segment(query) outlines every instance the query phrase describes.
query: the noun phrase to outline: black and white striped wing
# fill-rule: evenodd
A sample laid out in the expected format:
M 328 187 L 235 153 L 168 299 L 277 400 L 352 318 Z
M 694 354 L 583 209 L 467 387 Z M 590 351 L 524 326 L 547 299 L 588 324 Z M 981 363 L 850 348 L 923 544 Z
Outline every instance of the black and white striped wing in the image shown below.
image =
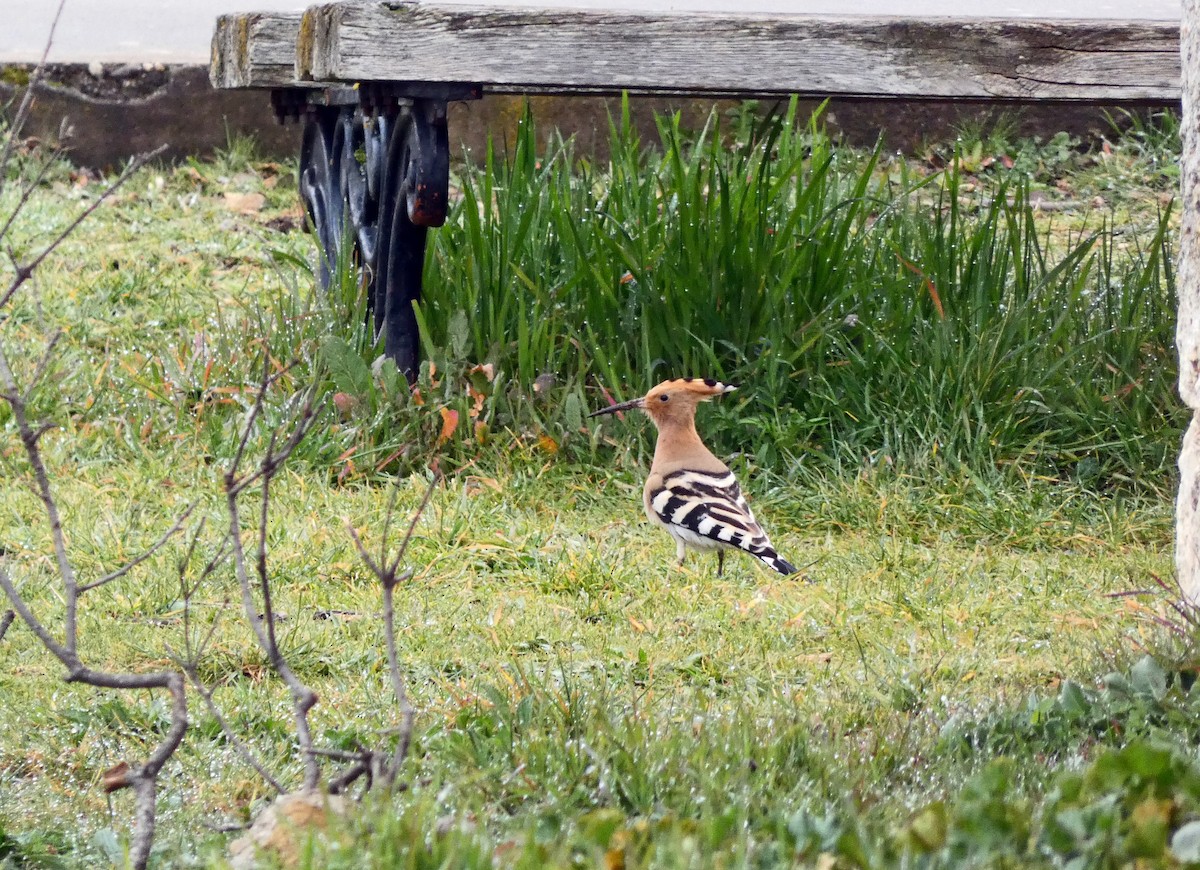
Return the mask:
M 774 570 L 784 574 L 794 573 L 796 569 L 778 555 L 747 504 L 734 475 L 730 472 L 709 472 L 684 469 L 664 476 L 662 486 L 650 493 L 650 506 L 656 517 L 684 542 L 701 549 L 711 549 L 723 546 L 742 549 L 757 557 Z

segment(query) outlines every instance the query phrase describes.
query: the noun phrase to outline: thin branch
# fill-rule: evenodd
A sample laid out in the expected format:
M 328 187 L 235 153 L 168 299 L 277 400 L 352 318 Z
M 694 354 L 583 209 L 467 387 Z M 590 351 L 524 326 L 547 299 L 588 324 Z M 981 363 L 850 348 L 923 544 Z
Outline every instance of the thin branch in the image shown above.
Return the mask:
M 360 777 L 367 774 L 369 782 L 371 774 L 371 764 L 369 760 L 358 759 L 356 763 L 331 780 L 328 785 L 329 794 L 341 794 Z
M 284 372 L 272 376 L 266 367 L 259 393 L 241 435 L 238 448 L 224 476 L 230 539 L 235 570 L 241 591 L 245 615 L 272 668 L 279 674 L 291 692 L 299 746 L 305 765 L 304 788 L 316 788 L 320 779 L 320 768 L 307 715 L 317 701 L 317 696 L 294 672 L 279 648 L 275 634 L 276 619 L 272 603 L 266 541 L 270 484 L 316 422 L 315 387 L 305 392 L 300 410 L 294 419 L 291 433 L 277 450 L 279 429 L 272 432 L 267 453 L 253 472 L 240 476 L 240 463 L 245 454 L 253 426 L 263 410 L 268 389 Z M 239 497 L 250 484 L 261 479 L 263 488 L 259 521 L 260 525 L 254 557 L 257 582 L 263 601 L 263 611 L 260 616 L 255 603 L 247 553 L 242 540 Z
M 40 643 L 66 666 L 69 672 L 77 668 L 79 664 L 74 652 L 58 641 L 40 621 L 17 590 L 11 577 L 5 569 L 0 566 L 0 589 L 3 589 L 14 611 L 38 639 Z
M 286 794 L 286 789 L 278 782 L 249 748 L 238 736 L 215 703 L 210 689 L 200 678 L 194 666 L 189 665 L 184 669 L 188 678 L 205 703 L 207 709 L 217 722 L 223 733 L 244 761 L 250 766 L 279 794 Z
M 53 165 L 51 159 L 46 159 L 39 168 L 36 177 L 24 184 L 17 202 L 12 207 L 4 224 L 0 229 L 0 239 L 7 238 L 10 230 L 19 216 L 21 215 L 36 191 L 47 177 Z M 5 146 L 10 145 L 14 138 L 11 134 Z M 10 251 L 9 253 L 10 260 L 15 260 Z M 0 187 L 3 183 L 2 180 L 3 176 L 0 176 Z
M 202 699 L 224 734 L 244 761 L 256 771 L 280 795 L 286 791 L 238 736 L 215 703 L 212 692 L 199 676 L 198 664 L 219 624 L 219 613 L 212 621 L 199 643 L 193 643 L 190 617 L 191 613 L 192 597 L 204 582 L 213 575 L 228 555 L 229 537 L 228 532 L 220 543 L 215 554 L 207 562 L 194 583 L 189 584 L 187 580 L 188 568 L 206 523 L 206 518 L 202 518 L 189 540 L 187 548 L 177 565 L 182 599 L 184 603 L 183 613 L 184 627 L 183 633 L 186 658 L 180 664 L 183 671 Z
M 34 473 L 37 494 L 41 501 L 49 522 L 59 573 L 63 581 L 66 613 L 64 645 L 74 656 L 77 640 L 76 635 L 78 596 L 78 581 L 73 566 L 68 558 L 65 537 L 57 504 L 52 492 L 49 475 L 42 458 L 37 442 L 44 429 L 35 429 L 28 418 L 26 404 L 10 367 L 2 342 L 0 342 L 0 385 L 3 389 L 5 399 L 9 402 L 27 458 Z
M 0 638 L 18 615 L 47 651 L 56 657 L 66 670 L 65 681 L 99 688 L 123 690 L 165 689 L 171 696 L 171 725 L 162 739 L 141 764 L 133 766 L 123 761 L 105 774 L 105 790 L 132 788 L 135 794 L 134 828 L 128 860 L 133 867 L 142 870 L 148 863 L 155 832 L 157 777 L 164 764 L 176 752 L 188 728 L 186 682 L 180 672 L 122 673 L 95 670 L 84 665 L 77 654 L 77 620 L 80 592 L 125 575 L 131 568 L 159 549 L 181 524 L 182 520 L 159 543 L 125 567 L 82 590 L 69 558 L 59 509 L 50 484 L 50 478 L 38 441 L 52 426 L 31 421 L 28 411 L 29 395 L 21 391 L 4 346 L 0 341 L 0 397 L 8 402 L 34 479 L 34 488 L 48 520 L 59 574 L 63 584 L 64 617 L 63 640 L 56 639 L 19 592 L 10 574 L 0 566 L 0 586 L 12 607 L 0 620 Z M 132 160 L 123 173 L 29 261 L 20 264 L 10 252 L 15 272 L 7 288 L 0 292 L 0 309 L 7 305 L 43 262 L 64 243 L 91 214 L 144 163 L 161 153 L 162 148 Z M 6 176 L 18 133 L 29 115 L 35 87 L 42 76 L 65 0 L 59 0 L 42 58 L 34 72 L 0 155 L 0 188 Z M 46 162 L 35 179 L 22 190 L 17 202 L 0 229 L 0 238 L 6 237 L 48 169 Z M 45 378 L 61 332 L 51 337 L 28 385 L 31 391 Z
M 120 568 L 111 572 L 92 582 L 79 586 L 78 592 L 82 595 L 84 593 L 112 582 L 125 576 L 134 568 L 154 555 L 176 534 L 182 530 L 183 526 L 198 503 L 193 501 L 177 518 L 175 522 L 154 544 Z
M 108 790 L 132 787 L 136 795 L 134 836 L 130 848 L 130 863 L 136 868 L 145 868 L 148 862 L 155 826 L 156 777 L 164 764 L 178 748 L 188 727 L 185 685 L 180 673 L 168 671 L 149 673 L 116 673 L 94 670 L 83 665 L 73 649 L 58 643 L 36 617 L 16 589 L 8 573 L 0 567 L 0 584 L 16 612 L 48 651 L 57 657 L 67 670 L 65 681 L 101 688 L 124 690 L 151 689 L 165 689 L 172 695 L 171 726 L 161 742 L 142 764 L 136 767 L 118 766 L 119 774 L 105 783 Z
M 20 105 L 14 119 L 3 151 L 0 155 L 0 185 L 7 174 L 7 169 L 15 141 L 29 115 L 33 103 L 35 86 L 43 77 L 56 30 L 65 5 L 65 0 L 59 0 L 46 40 L 41 58 L 30 77 Z
M 237 476 L 258 416 L 263 412 L 267 392 L 288 369 L 274 375 L 270 374 L 270 360 L 264 360 L 263 373 L 253 405 L 241 432 L 238 444 L 225 476 L 225 484 L 227 490 L 244 488 L 244 482 Z
M 400 562 L 406 553 L 417 524 L 428 505 L 436 486 L 441 480 L 440 474 L 435 474 L 431 480 L 422 500 L 413 515 L 395 558 L 388 569 L 388 574 L 394 576 Z
M 86 208 L 81 212 L 38 254 L 30 262 L 17 266 L 15 276 L 7 289 L 0 296 L 0 307 L 4 306 L 24 283 L 31 277 L 35 269 L 67 239 L 78 227 L 86 219 L 138 170 L 147 163 L 163 153 L 168 147 L 164 144 L 149 152 L 139 155 L 132 159 L 117 179 L 111 184 Z
M 348 524 L 350 535 L 363 562 L 379 581 L 382 589 L 384 636 L 390 679 L 401 717 L 397 743 L 389 765 L 379 761 L 377 774 L 389 789 L 393 786 L 398 772 L 410 749 L 414 718 L 414 711 L 407 695 L 405 680 L 401 673 L 396 642 L 394 600 L 394 591 L 397 586 L 411 577 L 411 570 L 397 572 L 409 546 L 417 524 L 427 507 L 441 476 L 435 475 L 428 486 L 420 503 L 414 512 L 394 558 L 388 563 L 386 530 L 390 528 L 390 520 L 395 502 L 395 495 L 391 500 L 385 525 L 385 537 L 381 545 L 379 564 L 371 557 L 356 530 Z M 378 756 L 373 755 L 372 760 L 378 760 Z
M 347 521 L 348 531 L 361 559 L 371 572 L 378 577 L 383 576 L 384 571 L 375 561 L 367 551 L 356 529 Z
M 63 329 L 57 329 L 47 343 L 42 355 L 29 380 L 29 388 L 31 392 L 45 375 L 49 367 L 53 353 L 64 334 Z M 3 237 L 3 231 L 0 231 L 0 237 Z
M 216 632 L 220 621 L 220 612 L 217 613 L 199 643 L 194 643 L 192 639 L 191 618 L 191 603 L 193 594 L 207 578 L 213 575 L 229 554 L 229 537 L 228 532 L 219 545 L 217 551 L 205 566 L 196 582 L 190 586 L 186 583 L 186 567 L 195 548 L 204 521 L 202 520 L 198 529 L 190 544 L 188 552 L 180 562 L 180 576 L 181 596 L 184 603 L 183 614 L 183 631 L 185 650 L 185 672 L 188 667 L 196 667 Z M 226 598 L 225 605 L 229 603 Z

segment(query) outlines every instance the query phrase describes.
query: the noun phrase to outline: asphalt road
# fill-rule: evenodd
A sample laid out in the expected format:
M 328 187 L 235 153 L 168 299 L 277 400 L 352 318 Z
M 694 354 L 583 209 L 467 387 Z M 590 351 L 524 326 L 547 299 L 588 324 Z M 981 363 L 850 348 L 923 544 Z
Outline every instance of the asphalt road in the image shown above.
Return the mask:
M 66 0 L 49 56 L 51 62 L 154 63 L 207 63 L 211 33 L 216 16 L 222 12 L 304 10 L 308 0 Z M 722 11 L 938 17 L 957 16 L 1013 18 L 1124 18 L 1178 20 L 1181 14 L 1181 0 L 1028 0 L 773 0 L 502 0 L 473 0 L 474 5 L 558 6 L 576 8 L 639 9 L 708 12 Z M 58 3 L 53 0 L 0 0 L 0 62 L 33 62 L 41 58 Z

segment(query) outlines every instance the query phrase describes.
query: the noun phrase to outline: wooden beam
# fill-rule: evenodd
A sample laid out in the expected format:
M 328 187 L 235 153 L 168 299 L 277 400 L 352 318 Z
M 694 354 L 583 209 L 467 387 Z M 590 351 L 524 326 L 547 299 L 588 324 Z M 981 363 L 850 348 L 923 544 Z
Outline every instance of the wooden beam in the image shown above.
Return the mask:
M 1164 21 L 935 19 L 810 16 L 801 14 L 717 14 L 580 10 L 467 5 L 393 0 L 386 2 L 336 2 L 312 7 L 305 13 L 296 50 L 297 80 L 480 82 L 490 92 L 564 93 L 633 92 L 703 95 L 728 93 L 1030 100 L 1171 101 L 1180 98 L 1179 26 Z
M 302 17 L 301 13 L 244 13 L 223 15 L 218 18 L 212 41 L 210 64 L 210 80 L 215 88 L 270 88 L 295 84 L 295 50 Z

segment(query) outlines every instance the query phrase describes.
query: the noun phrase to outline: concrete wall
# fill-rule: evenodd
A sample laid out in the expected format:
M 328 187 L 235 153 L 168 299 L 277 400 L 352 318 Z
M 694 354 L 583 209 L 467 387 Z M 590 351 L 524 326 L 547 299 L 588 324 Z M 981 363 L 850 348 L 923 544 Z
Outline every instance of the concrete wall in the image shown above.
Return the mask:
M 118 165 L 131 156 L 167 143 L 169 158 L 206 154 L 227 144 L 231 135 L 249 134 L 258 139 L 265 155 L 277 157 L 298 155 L 300 134 L 298 125 L 280 126 L 273 117 L 268 93 L 253 91 L 214 91 L 208 83 L 207 68 L 191 65 L 109 64 L 103 63 L 56 65 L 48 71 L 46 82 L 37 88 L 34 113 L 24 133 L 54 143 L 65 119 L 73 130 L 69 155 L 79 165 L 104 168 Z M 1019 133 L 1049 136 L 1062 130 L 1084 137 L 1098 136 L 1110 129 L 1103 107 L 1084 104 L 1038 104 L 1021 106 L 987 103 L 922 101 L 838 100 L 831 102 L 826 117 L 829 128 L 857 144 L 872 145 L 882 133 L 889 149 L 914 151 L 927 141 L 947 140 L 964 124 L 978 125 L 1007 112 L 1019 115 Z M 619 100 L 601 97 L 535 97 L 530 100 L 540 132 L 546 137 L 555 129 L 577 138 L 577 151 L 605 159 L 609 112 L 619 113 Z M 489 133 L 500 143 L 512 139 L 524 105 L 520 97 L 498 96 L 451 105 L 450 140 L 456 152 L 482 153 Z M 737 102 L 634 98 L 634 117 L 647 142 L 655 139 L 654 112 L 681 109 L 690 125 L 699 127 L 715 105 L 722 112 L 736 107 Z M 19 97 L 29 68 L 11 65 L 0 72 L 0 101 Z M 807 100 L 802 107 L 806 113 L 815 109 L 819 101 Z

